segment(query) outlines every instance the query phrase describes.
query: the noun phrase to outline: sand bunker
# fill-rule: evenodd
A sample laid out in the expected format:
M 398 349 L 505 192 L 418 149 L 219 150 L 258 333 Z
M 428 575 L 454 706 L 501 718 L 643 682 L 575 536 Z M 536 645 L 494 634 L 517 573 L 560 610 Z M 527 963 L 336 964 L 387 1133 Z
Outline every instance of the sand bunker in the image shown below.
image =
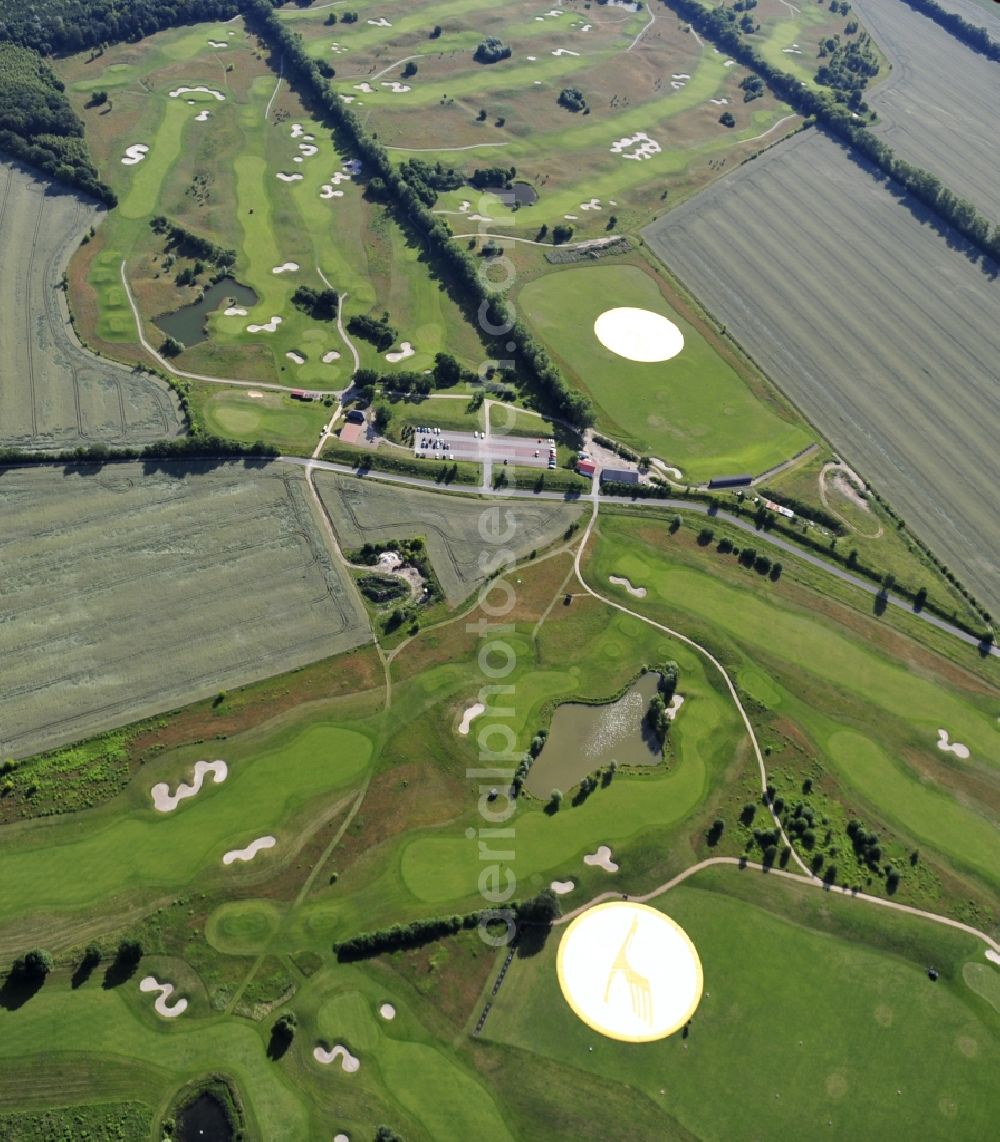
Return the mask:
M 177 98 L 183 95 L 191 93 L 202 93 L 212 95 L 217 101 L 225 101 L 225 95 L 217 90 L 203 86 L 193 87 L 188 87 L 184 86 L 171 91 L 169 94 L 171 98 Z
M 223 864 L 227 866 L 237 861 L 246 862 L 253 860 L 258 852 L 275 846 L 277 840 L 274 836 L 268 835 L 255 840 L 245 848 L 228 851 L 222 858 Z
M 214 48 L 223 48 L 228 47 L 227 41 L 218 41 L 210 39 L 207 42 Z
M 536 62 L 538 57 L 533 55 L 529 55 L 525 57 L 528 61 L 532 62 Z
M 646 587 L 637 586 L 633 585 L 627 577 L 615 576 L 609 576 L 609 582 L 615 585 L 624 587 L 629 594 L 640 599 L 646 597 L 647 591 Z
M 573 880 L 563 881 L 556 880 L 550 883 L 550 889 L 558 895 L 563 895 L 567 894 L 573 890 L 575 886 Z
M 588 202 L 580 204 L 580 209 L 587 211 L 596 210 L 601 210 L 602 208 L 599 198 L 593 198 Z
M 477 702 L 467 708 L 463 713 L 461 721 L 458 727 L 458 733 L 464 736 L 468 735 L 471 724 L 474 719 L 484 712 L 486 708 L 483 703 Z
M 410 91 L 411 89 L 410 85 L 395 81 L 382 81 L 382 86 L 389 87 L 393 93 L 404 93 Z
M 272 274 L 279 274 L 296 271 L 301 268 L 299 264 L 291 261 L 288 261 L 272 268 Z
M 624 158 L 639 161 L 648 159 L 662 151 L 661 145 L 642 130 L 634 134 L 615 141 L 610 148 L 612 153 L 619 154 Z M 634 146 L 635 150 L 628 150 Z
M 292 350 L 285 353 L 286 358 L 290 360 L 297 365 L 301 365 L 305 363 L 306 358 L 297 352 Z
M 228 306 L 223 312 L 223 316 L 231 317 L 236 316 L 246 316 L 248 312 L 246 308 L 239 306 Z
M 618 872 L 619 865 L 612 860 L 612 850 L 607 845 L 600 845 L 595 853 L 584 855 L 583 862 L 590 866 L 598 866 L 610 873 Z
M 321 359 L 323 363 L 328 364 L 332 363 L 340 359 L 341 355 L 337 350 L 330 350 L 323 354 Z
M 368 19 L 367 23 L 370 25 L 380 27 L 390 27 L 393 25 L 386 18 L 381 17 L 377 20 Z
M 735 66 L 735 60 L 728 59 L 724 62 L 723 66 L 728 67 Z
M 128 147 L 125 152 L 125 156 L 121 159 L 122 165 L 135 165 L 143 161 L 149 151 L 149 146 L 144 144 L 135 144 Z
M 729 102 L 727 98 L 713 98 L 708 101 L 715 105 L 720 106 L 725 105 Z
M 348 1135 L 340 1133 L 334 1136 L 333 1142 L 350 1142 L 350 1139 Z
M 292 182 L 303 179 L 304 176 L 300 173 L 296 172 L 291 174 L 283 172 L 277 172 L 275 177 L 285 182 Z
M 155 809 L 160 812 L 169 812 L 174 810 L 182 800 L 195 796 L 202 788 L 206 774 L 212 774 L 214 783 L 219 784 L 226 780 L 228 773 L 228 766 L 224 760 L 206 761 L 200 760 L 195 763 L 192 784 L 179 783 L 176 793 L 170 795 L 169 786 L 166 782 L 155 784 L 150 790 Z
M 592 28 L 592 24 L 584 24 L 579 30 L 582 32 L 589 32 Z
M 552 51 L 552 55 L 557 57 L 567 55 L 577 57 L 581 54 L 580 53 L 567 49 L 557 49 Z
M 169 1019 L 175 1018 L 184 1012 L 188 1005 L 188 999 L 180 998 L 170 1004 L 170 998 L 175 990 L 174 985 L 169 983 L 161 983 L 153 976 L 146 976 L 139 982 L 139 990 L 144 993 L 159 992 L 154 1004 L 154 1009 L 161 1017 Z
M 681 708 L 686 700 L 685 697 L 675 693 L 672 697 L 670 702 L 665 712 L 667 717 L 672 721 L 675 719 Z
M 386 359 L 391 363 L 395 364 L 407 359 L 415 355 L 415 350 L 409 342 L 403 341 L 399 352 L 389 352 L 385 354 Z
M 351 1055 L 347 1048 L 341 1045 L 335 1045 L 330 1051 L 318 1046 L 313 1050 L 313 1057 L 319 1062 L 325 1065 L 332 1063 L 338 1057 L 342 1058 L 341 1066 L 344 1072 L 355 1073 L 361 1065 L 359 1059 Z
M 301 123 L 296 122 L 291 124 L 291 138 L 296 139 L 302 137 L 304 134 L 304 130 Z
M 562 217 L 567 220 L 574 220 L 572 221 L 578 220 L 578 216 L 570 214 L 566 214 Z
M 664 316 L 647 310 L 631 307 L 619 307 L 604 312 L 595 321 L 594 332 L 601 344 L 615 354 L 632 361 L 645 363 L 666 361 L 678 355 L 684 349 L 684 340 L 680 329 Z
M 355 90 L 360 91 L 365 94 L 373 94 L 374 90 L 367 81 L 362 83 L 353 85 Z
M 246 393 L 246 396 L 250 399 L 263 399 L 264 395 L 261 391 L 251 390 Z
M 274 333 L 283 320 L 280 316 L 273 315 L 267 323 L 261 324 L 250 324 L 246 327 L 246 331 L 252 333 L 266 332 L 267 333 Z
M 344 196 L 344 192 L 340 190 L 335 190 L 333 186 L 329 184 L 324 184 L 321 188 L 320 193 L 320 197 L 326 199 L 339 198 Z
M 207 121 L 210 116 L 210 112 L 207 110 L 201 110 L 195 117 L 195 121 L 199 122 L 203 122 Z
M 304 158 L 312 157 L 319 152 L 319 148 L 308 142 L 303 142 L 299 144 L 299 149 Z
M 939 740 L 937 745 L 940 750 L 953 753 L 960 759 L 964 760 L 969 758 L 970 754 L 968 747 L 959 742 L 950 742 L 948 730 L 942 729 L 938 729 Z
M 379 1009 L 380 1016 L 385 1020 L 390 1021 L 394 1019 L 396 1014 L 396 1011 L 393 1005 L 389 1003 L 382 1003 Z

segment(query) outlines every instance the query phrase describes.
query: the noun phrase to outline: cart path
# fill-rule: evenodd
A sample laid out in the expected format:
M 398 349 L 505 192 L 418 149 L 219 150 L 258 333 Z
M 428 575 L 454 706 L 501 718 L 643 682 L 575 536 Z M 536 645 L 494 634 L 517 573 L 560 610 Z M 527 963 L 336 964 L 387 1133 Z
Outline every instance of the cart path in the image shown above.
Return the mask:
M 774 876 L 833 893 L 837 889 L 812 876 L 806 877 L 775 868 L 768 869 L 756 862 L 743 861 L 739 858 L 720 856 L 705 859 L 686 869 L 663 884 L 642 895 L 629 895 L 628 900 L 642 903 L 646 903 L 664 894 L 706 868 L 713 866 L 735 866 L 741 869 L 750 868 L 769 876 Z M 968 924 L 925 910 L 861 892 L 854 892 L 847 886 L 839 886 L 839 894 L 847 897 L 901 912 L 958 929 L 983 941 L 994 952 L 1000 955 L 1000 944 L 984 932 Z M 602 901 L 622 898 L 622 893 L 606 892 L 600 894 L 587 903 L 562 916 L 554 922 L 555 926 L 566 924 L 578 915 Z
M 602 595 L 588 584 L 583 577 L 581 569 L 581 560 L 599 514 L 599 499 L 596 486 L 591 495 L 593 506 L 591 516 L 576 552 L 574 563 L 576 577 L 585 591 L 606 605 L 646 623 L 691 647 L 705 657 L 719 672 L 742 719 L 758 765 L 761 792 L 765 793 L 767 785 L 767 776 L 762 752 L 752 725 L 729 674 L 715 656 L 695 640 Z M 788 847 L 795 862 L 808 878 L 813 876 L 791 843 L 777 814 L 768 800 L 766 805 L 784 843 Z

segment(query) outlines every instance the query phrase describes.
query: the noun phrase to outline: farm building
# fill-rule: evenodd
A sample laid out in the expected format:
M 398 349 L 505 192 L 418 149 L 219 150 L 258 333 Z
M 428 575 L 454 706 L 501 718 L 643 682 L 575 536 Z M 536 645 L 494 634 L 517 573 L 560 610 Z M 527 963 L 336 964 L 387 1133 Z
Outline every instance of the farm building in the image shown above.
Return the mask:
M 709 482 L 709 488 L 717 488 L 740 487 L 749 486 L 752 481 L 752 476 L 748 475 L 739 475 L 737 476 L 731 476 L 713 477 Z
M 577 471 L 582 475 L 589 477 L 594 477 L 596 470 L 596 465 L 594 461 L 589 459 L 581 459 L 576 463 Z
M 606 468 L 602 470 L 600 478 L 602 483 L 639 484 L 639 476 L 638 471 L 629 469 L 622 469 Z
M 346 422 L 353 424 L 364 424 L 364 415 L 360 410 L 352 409 L 346 413 Z

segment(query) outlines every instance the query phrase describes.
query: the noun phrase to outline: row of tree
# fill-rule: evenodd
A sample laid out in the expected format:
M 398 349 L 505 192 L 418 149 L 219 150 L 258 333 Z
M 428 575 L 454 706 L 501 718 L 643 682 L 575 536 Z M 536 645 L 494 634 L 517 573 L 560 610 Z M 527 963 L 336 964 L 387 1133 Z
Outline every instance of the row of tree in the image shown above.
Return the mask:
M 973 24 L 954 12 L 947 10 L 934 0 L 902 0 L 914 9 L 929 17 L 965 44 L 993 61 L 1000 61 L 1000 43 L 992 39 L 985 27 Z
M 236 260 L 236 249 L 222 247 L 202 235 L 197 234 L 159 214 L 148 222 L 155 233 L 167 236 L 166 249 L 183 257 L 206 261 L 223 270 L 231 269 Z
M 1000 224 L 992 227 L 971 202 L 958 197 L 933 174 L 896 157 L 892 149 L 854 118 L 856 113 L 829 92 L 804 87 L 796 77 L 769 63 L 755 47 L 745 41 L 738 28 L 723 15 L 725 9 L 708 10 L 697 0 L 661 0 L 665 5 L 690 23 L 693 28 L 743 66 L 761 76 L 775 94 L 805 118 L 813 120 L 850 145 L 861 155 L 920 202 L 936 213 L 978 249 L 990 257 L 1000 260 Z
M 35 167 L 56 180 L 92 196 L 108 206 L 115 206 L 117 199 L 112 190 L 100 180 L 83 137 L 83 125 L 66 98 L 63 85 L 46 62 L 35 51 L 13 44 L 0 44 L 0 151 Z
M 456 293 L 478 311 L 480 327 L 489 338 L 497 338 L 498 358 L 509 359 L 515 356 L 521 369 L 528 375 L 541 399 L 555 416 L 583 427 L 593 423 L 593 412 L 587 399 L 568 387 L 548 355 L 522 322 L 516 320 L 509 305 L 480 276 L 478 262 L 452 238 L 448 226 L 423 203 L 417 192 L 394 167 L 385 148 L 363 126 L 359 116 L 332 91 L 296 33 L 275 14 L 270 0 L 242 0 L 241 7 L 249 26 L 268 44 L 277 58 L 284 58 L 284 75 L 337 124 L 349 139 L 369 178 L 382 180 L 386 195 L 425 246 L 428 256 L 440 267 Z

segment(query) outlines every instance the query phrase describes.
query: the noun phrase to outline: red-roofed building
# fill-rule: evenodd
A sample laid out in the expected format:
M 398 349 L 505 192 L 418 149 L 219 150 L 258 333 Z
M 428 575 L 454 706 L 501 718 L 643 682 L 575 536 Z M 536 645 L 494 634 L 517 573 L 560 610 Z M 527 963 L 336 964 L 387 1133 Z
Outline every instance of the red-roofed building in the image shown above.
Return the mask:
M 582 459 L 577 462 L 577 471 L 581 474 L 592 478 L 596 472 L 596 465 L 594 461 L 589 459 Z

